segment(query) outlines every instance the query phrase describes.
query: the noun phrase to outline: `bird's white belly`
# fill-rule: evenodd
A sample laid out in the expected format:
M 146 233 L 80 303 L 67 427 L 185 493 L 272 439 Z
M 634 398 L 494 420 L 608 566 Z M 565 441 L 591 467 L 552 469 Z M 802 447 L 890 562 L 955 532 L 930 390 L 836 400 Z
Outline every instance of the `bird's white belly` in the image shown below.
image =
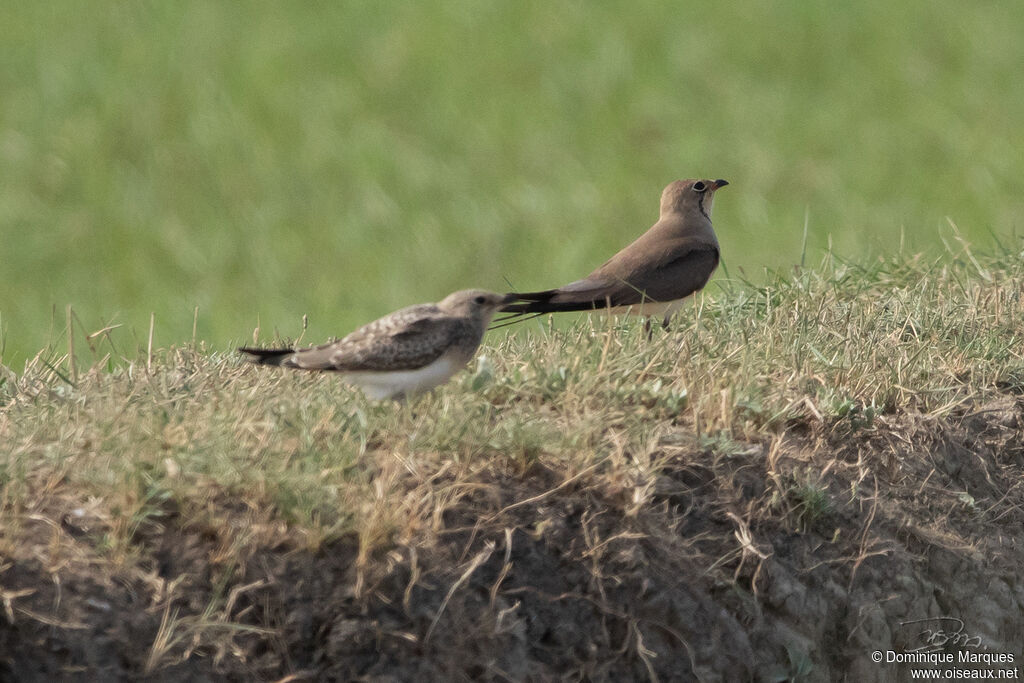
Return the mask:
M 413 370 L 378 372 L 359 372 L 345 373 L 341 376 L 347 382 L 358 386 L 368 398 L 375 400 L 398 398 L 427 391 L 445 382 L 465 364 L 448 353 L 426 366 Z

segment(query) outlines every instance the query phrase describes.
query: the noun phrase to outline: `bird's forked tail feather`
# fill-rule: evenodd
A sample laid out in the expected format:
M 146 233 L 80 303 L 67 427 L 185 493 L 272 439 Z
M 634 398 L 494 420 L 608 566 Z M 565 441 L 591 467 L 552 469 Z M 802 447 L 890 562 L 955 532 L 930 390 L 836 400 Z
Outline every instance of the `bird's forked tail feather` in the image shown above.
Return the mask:
M 238 351 L 248 356 L 245 360 L 256 364 L 265 365 L 277 366 L 281 365 L 284 359 L 294 353 L 294 349 L 289 348 L 279 349 L 264 349 L 244 347 L 238 347 Z
M 605 299 L 595 299 L 584 296 L 567 300 L 566 293 L 559 289 L 553 289 L 536 292 L 514 293 L 507 295 L 517 299 L 517 303 L 510 303 L 501 307 L 500 312 L 514 314 L 547 313 L 581 311 L 589 311 L 608 307 L 611 302 Z M 560 294 L 563 300 L 555 301 L 552 300 Z

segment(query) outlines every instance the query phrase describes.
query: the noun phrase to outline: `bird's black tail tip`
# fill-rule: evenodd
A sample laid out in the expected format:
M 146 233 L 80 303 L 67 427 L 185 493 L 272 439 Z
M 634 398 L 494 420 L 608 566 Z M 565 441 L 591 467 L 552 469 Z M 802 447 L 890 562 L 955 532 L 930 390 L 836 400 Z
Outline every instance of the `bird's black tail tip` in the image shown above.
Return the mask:
M 279 349 L 263 349 L 248 347 L 238 347 L 238 352 L 246 355 L 245 360 L 260 365 L 270 365 L 275 366 L 280 365 L 285 358 L 294 352 L 294 349 L 289 348 Z
M 507 299 L 511 302 L 501 307 L 499 311 L 505 313 L 527 313 L 538 312 L 537 304 L 549 301 L 557 292 L 557 290 L 546 290 L 535 292 L 515 292 L 506 294 Z
M 502 313 L 522 314 L 531 312 L 535 303 L 516 303 L 512 304 L 507 304 L 498 310 Z

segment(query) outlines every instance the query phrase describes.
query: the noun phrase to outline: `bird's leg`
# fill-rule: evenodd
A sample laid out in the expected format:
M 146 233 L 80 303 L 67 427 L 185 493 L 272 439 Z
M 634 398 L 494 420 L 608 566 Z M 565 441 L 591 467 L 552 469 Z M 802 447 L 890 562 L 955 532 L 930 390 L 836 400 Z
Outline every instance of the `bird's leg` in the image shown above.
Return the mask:
M 667 332 L 669 328 L 671 318 L 671 314 L 666 314 L 662 321 L 661 326 L 663 330 Z
M 651 318 L 650 316 L 646 316 L 644 324 L 644 329 L 648 342 L 652 341 L 653 336 Z

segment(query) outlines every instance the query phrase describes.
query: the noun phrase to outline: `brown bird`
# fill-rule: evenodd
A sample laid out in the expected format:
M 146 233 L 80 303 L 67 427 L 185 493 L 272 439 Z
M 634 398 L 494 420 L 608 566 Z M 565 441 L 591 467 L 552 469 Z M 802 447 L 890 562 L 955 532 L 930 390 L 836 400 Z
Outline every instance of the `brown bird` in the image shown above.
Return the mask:
M 719 262 L 719 245 L 712 227 L 711 216 L 714 193 L 729 183 L 724 180 L 689 180 L 671 182 L 662 192 L 659 219 L 649 230 L 586 277 L 555 289 L 533 292 L 509 294 L 510 299 L 522 302 L 505 304 L 500 311 L 515 314 L 498 320 L 505 321 L 527 314 L 606 309 L 612 313 L 627 313 L 649 316 L 663 315 L 663 326 L 667 326 L 671 315 L 681 307 L 684 299 L 705 286 Z
M 476 351 L 495 312 L 512 297 L 481 290 L 464 290 L 453 293 L 439 303 L 414 305 L 397 311 L 361 327 L 338 341 L 305 349 L 280 348 L 276 349 L 238 348 L 253 363 L 309 370 L 338 372 L 344 381 L 357 386 L 371 399 L 401 399 L 424 392 L 442 384 L 468 363 Z

